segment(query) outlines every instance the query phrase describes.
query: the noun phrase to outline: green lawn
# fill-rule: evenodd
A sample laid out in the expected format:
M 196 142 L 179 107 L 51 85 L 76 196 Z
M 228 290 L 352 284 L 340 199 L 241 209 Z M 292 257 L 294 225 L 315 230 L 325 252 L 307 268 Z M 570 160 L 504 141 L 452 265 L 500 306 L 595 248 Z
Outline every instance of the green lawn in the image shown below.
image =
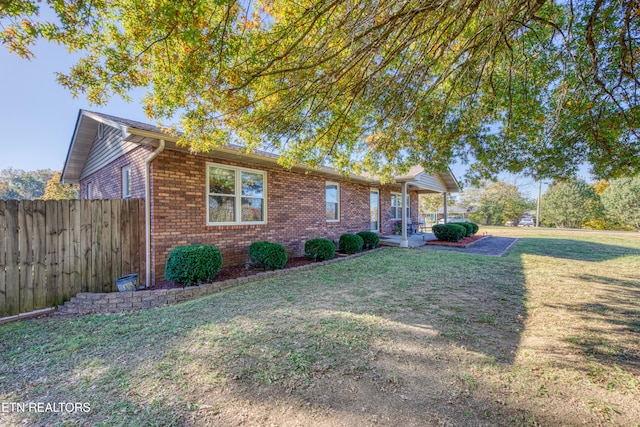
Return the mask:
M 600 424 L 639 425 L 640 412 L 640 237 L 637 233 L 598 233 L 510 228 L 489 229 L 490 234 L 520 237 L 519 242 L 502 258 L 418 249 L 389 249 L 313 270 L 257 282 L 179 305 L 130 314 L 39 319 L 0 326 L 0 402 L 89 402 L 90 413 L 38 413 L 0 412 L 0 425 L 204 425 L 595 425 Z

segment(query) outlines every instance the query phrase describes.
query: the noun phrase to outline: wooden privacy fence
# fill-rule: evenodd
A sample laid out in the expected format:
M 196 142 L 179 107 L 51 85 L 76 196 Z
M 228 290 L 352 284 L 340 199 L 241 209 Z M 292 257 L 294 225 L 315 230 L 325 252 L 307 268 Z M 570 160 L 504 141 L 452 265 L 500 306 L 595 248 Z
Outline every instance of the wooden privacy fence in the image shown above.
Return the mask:
M 140 281 L 144 282 L 145 260 L 144 225 L 144 201 L 140 199 L 113 200 L 15 201 L 17 200 L 0 201 L 0 317 L 8 316 L 60 305 L 80 292 L 109 292 L 117 290 L 115 279 L 127 274 L 138 274 Z

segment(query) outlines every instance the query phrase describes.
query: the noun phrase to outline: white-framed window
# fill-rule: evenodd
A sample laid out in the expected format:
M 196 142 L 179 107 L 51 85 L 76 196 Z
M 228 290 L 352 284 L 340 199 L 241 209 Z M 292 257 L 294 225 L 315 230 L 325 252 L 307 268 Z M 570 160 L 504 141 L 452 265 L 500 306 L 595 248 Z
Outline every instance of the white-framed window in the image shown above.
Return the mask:
M 122 169 L 122 198 L 131 198 L 132 191 L 131 168 L 130 166 L 123 166 Z
M 207 225 L 259 224 L 266 224 L 266 187 L 267 181 L 266 172 L 262 171 L 230 166 L 221 164 L 207 163 Z
M 391 193 L 391 219 L 402 219 L 402 197 L 401 193 Z M 407 218 L 410 218 L 410 198 L 407 193 L 406 200 Z
M 336 222 L 340 221 L 340 188 L 338 183 L 332 182 L 327 182 L 325 190 L 326 206 L 326 222 Z
M 93 182 L 89 182 L 88 184 L 87 182 L 87 199 L 92 200 L 94 197 L 94 186 Z

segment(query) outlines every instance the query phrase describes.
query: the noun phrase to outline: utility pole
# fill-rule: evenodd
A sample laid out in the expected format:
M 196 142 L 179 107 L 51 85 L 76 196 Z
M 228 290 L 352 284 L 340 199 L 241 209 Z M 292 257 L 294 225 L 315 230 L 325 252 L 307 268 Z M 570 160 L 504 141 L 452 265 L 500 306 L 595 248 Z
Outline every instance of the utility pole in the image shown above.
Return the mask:
M 540 206 L 541 192 L 541 188 L 542 182 L 541 179 L 538 183 L 538 192 L 537 203 L 536 222 L 536 227 L 539 227 L 540 215 L 541 211 Z

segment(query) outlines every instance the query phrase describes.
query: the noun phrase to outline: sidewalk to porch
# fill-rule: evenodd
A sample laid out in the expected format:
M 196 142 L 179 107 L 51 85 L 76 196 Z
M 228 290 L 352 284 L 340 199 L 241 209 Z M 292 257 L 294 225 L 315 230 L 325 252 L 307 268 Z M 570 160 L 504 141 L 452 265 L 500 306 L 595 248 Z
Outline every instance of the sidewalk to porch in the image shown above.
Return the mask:
M 413 248 L 425 245 L 427 241 L 435 239 L 435 237 L 432 233 L 428 233 L 418 232 L 411 235 L 407 237 L 408 241 L 408 247 Z M 380 245 L 390 246 L 394 246 L 398 247 L 402 238 L 402 235 L 380 235 Z

